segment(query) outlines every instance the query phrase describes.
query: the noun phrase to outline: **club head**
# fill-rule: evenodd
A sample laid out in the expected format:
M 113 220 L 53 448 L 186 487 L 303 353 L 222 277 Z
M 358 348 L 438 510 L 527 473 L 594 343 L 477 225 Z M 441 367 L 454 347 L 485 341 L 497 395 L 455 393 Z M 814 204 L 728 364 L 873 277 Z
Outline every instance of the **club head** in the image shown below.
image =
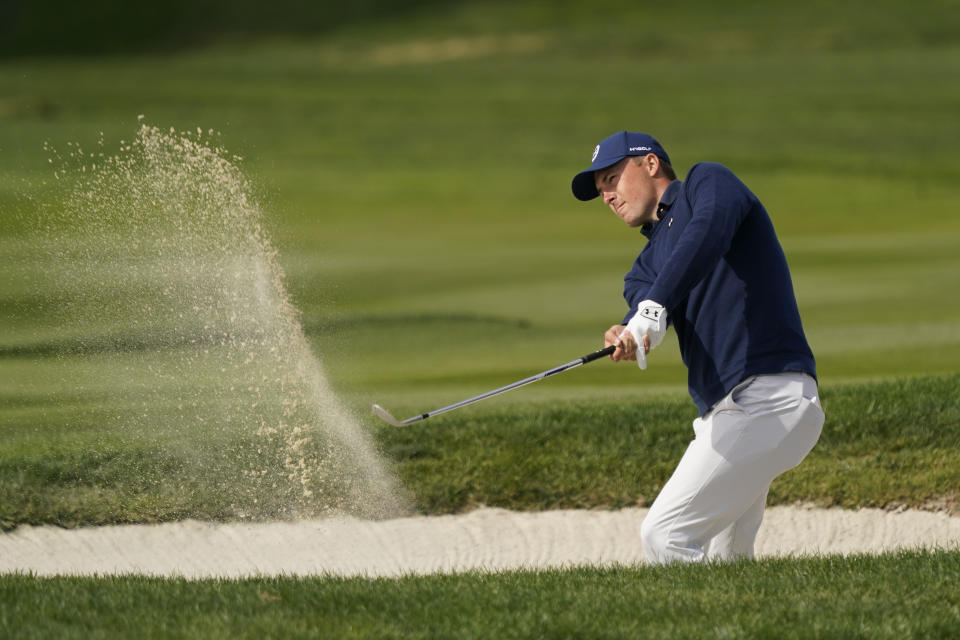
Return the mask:
M 393 426 L 398 427 L 404 426 L 404 424 L 397 420 L 384 408 L 377 404 L 372 404 L 372 411 L 375 415 Z

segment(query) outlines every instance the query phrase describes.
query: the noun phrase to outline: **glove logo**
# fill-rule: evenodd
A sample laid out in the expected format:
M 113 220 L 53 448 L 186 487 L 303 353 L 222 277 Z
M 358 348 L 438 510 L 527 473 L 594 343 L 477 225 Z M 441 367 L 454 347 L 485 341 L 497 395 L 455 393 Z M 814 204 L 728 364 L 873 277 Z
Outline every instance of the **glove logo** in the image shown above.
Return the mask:
M 640 310 L 641 316 L 653 320 L 658 320 L 660 316 L 660 309 L 652 307 L 646 307 Z

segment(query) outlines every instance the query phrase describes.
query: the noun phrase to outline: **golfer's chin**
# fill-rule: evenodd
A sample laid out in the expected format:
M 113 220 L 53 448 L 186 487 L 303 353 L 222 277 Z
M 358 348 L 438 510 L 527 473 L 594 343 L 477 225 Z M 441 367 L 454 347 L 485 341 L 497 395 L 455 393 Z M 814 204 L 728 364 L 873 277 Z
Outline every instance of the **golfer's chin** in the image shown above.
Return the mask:
M 629 227 L 634 228 L 641 227 L 646 224 L 657 220 L 657 217 L 654 212 L 627 212 L 620 216 L 623 222 Z

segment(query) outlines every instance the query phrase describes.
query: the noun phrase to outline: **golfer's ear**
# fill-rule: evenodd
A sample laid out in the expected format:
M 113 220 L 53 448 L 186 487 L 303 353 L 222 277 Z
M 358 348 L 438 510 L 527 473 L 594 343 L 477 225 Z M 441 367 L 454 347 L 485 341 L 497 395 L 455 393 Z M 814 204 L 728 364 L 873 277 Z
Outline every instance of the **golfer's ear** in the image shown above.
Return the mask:
M 653 177 L 657 175 L 660 169 L 660 161 L 659 157 L 651 153 L 643 158 L 643 165 L 648 171 L 650 176 Z

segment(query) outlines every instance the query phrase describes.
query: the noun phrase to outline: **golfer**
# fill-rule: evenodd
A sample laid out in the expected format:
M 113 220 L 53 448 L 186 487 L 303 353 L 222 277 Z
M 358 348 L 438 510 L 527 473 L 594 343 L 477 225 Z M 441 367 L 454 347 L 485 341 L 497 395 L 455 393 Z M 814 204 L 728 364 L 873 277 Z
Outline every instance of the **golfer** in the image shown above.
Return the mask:
M 611 359 L 635 361 L 646 370 L 648 354 L 661 343 L 669 325 L 674 328 L 688 373 L 689 392 L 700 413 L 693 425 L 695 437 L 655 501 L 640 530 L 645 556 L 654 563 L 752 557 L 770 483 L 778 475 L 800 463 L 818 441 L 824 419 L 818 396 L 814 358 L 804 334 L 787 263 L 767 212 L 755 195 L 726 167 L 709 161 L 692 166 L 683 182 L 677 179 L 665 150 L 651 135 L 622 131 L 603 140 L 594 148 L 591 166 L 573 177 L 573 194 L 583 202 L 598 197 L 629 227 L 637 227 L 648 240 L 625 278 L 624 297 L 630 309 L 622 322 L 605 333 L 605 346 L 617 346 Z

